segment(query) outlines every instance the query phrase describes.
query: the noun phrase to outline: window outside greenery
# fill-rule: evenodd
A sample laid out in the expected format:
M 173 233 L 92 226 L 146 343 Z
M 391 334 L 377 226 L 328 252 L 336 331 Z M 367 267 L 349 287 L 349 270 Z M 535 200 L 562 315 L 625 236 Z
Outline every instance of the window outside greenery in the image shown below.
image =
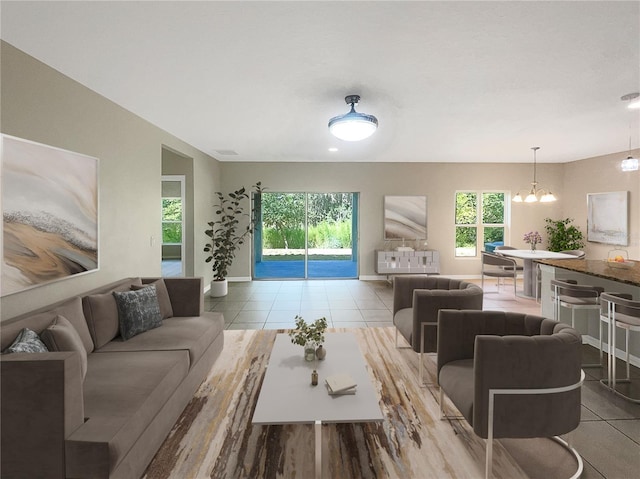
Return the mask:
M 504 241 L 506 224 L 505 213 L 505 194 L 501 192 L 456 192 L 455 226 L 456 230 L 455 257 L 472 257 L 477 256 L 479 247 L 484 250 L 484 244 L 499 241 Z M 478 239 L 482 239 L 482 243 L 478 246 Z
M 163 244 L 182 244 L 182 200 L 179 198 L 162 198 L 162 240 Z

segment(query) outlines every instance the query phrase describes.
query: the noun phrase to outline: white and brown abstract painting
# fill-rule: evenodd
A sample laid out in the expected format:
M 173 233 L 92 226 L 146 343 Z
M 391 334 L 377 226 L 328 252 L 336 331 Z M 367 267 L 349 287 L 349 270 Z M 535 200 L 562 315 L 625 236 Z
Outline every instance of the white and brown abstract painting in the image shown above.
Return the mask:
M 52 281 L 98 269 L 98 160 L 88 156 L 9 136 L 2 135 L 2 167 L 3 259 L 0 292 L 2 296 L 14 293 Z
M 427 238 L 427 209 L 426 196 L 385 196 L 384 201 L 384 239 L 388 240 L 397 239 L 407 239 L 411 240 Z

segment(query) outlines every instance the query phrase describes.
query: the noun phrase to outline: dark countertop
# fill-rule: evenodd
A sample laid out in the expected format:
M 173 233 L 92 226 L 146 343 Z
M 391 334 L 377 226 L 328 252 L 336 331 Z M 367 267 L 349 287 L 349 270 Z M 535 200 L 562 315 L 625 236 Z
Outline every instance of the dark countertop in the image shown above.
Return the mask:
M 640 260 L 635 260 L 635 265 L 631 268 L 616 268 L 609 265 L 606 261 L 602 260 L 568 259 L 541 259 L 536 262 L 543 264 L 565 269 L 571 271 L 582 273 L 637 286 L 640 286 Z

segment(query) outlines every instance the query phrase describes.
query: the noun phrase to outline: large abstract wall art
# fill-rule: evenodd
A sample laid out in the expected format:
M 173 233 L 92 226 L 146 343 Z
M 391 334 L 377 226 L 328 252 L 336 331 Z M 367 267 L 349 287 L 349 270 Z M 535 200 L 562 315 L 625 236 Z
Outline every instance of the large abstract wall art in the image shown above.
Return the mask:
M 617 191 L 619 192 L 595 193 L 591 193 L 587 195 L 587 237 L 588 241 L 615 245 L 628 245 L 628 191 Z
M 405 239 L 414 240 L 427 238 L 427 211 L 426 196 L 385 196 L 384 201 L 384 239 L 388 240 L 397 239 Z
M 4 296 L 53 281 L 98 269 L 98 160 L 88 156 L 9 136 L 2 134 L 2 174 L 3 255 L 0 295 Z

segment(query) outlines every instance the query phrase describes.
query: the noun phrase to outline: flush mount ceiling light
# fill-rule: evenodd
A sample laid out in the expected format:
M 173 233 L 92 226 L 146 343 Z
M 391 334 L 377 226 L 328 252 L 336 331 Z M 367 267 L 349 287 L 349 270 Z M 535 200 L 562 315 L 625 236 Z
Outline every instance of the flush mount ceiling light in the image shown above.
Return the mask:
M 639 168 L 639 162 L 638 158 L 633 157 L 631 153 L 632 127 L 632 123 L 630 118 L 629 123 L 629 142 L 628 155 L 626 159 L 622 160 L 621 165 L 621 169 L 626 172 L 631 171 L 637 171 Z M 622 96 L 621 99 L 623 101 L 628 102 L 628 109 L 640 108 L 640 93 L 636 92 Z
M 351 105 L 351 109 L 349 113 L 331 118 L 327 124 L 331 133 L 338 138 L 345 141 L 359 141 L 367 138 L 375 132 L 378 126 L 378 119 L 374 116 L 356 112 L 354 107 L 360 100 L 360 95 L 349 95 L 345 97 L 345 102 Z
M 640 93 L 636 92 L 625 95 L 621 97 L 622 102 L 623 101 L 629 102 L 627 106 L 627 108 L 632 109 L 639 109 L 640 107 Z
M 533 180 L 531 183 L 531 188 L 527 196 L 523 199 L 519 192 L 515 196 L 512 201 L 515 202 L 522 202 L 531 203 L 540 201 L 541 202 L 552 202 L 556 201 L 556 198 L 550 190 L 546 191 L 543 189 L 538 189 L 537 186 L 538 185 L 536 177 L 536 153 L 541 147 L 532 147 L 534 160 L 533 165 Z M 540 199 L 537 197 L 540 196 Z

